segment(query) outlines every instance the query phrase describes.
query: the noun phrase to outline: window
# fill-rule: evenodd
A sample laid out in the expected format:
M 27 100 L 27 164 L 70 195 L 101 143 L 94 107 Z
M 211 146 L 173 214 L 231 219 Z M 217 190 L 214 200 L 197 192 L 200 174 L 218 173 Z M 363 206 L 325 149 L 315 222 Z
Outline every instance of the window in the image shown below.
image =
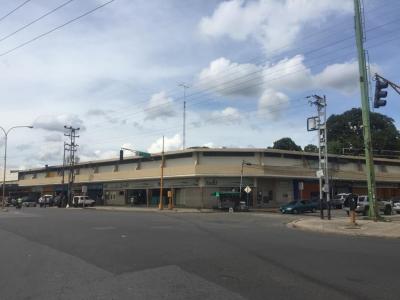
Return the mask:
M 35 173 L 33 174 L 32 175 L 32 179 L 36 179 L 37 178 L 37 174 Z
M 76 169 L 75 170 L 75 175 L 79 175 L 80 173 L 80 169 L 78 168 Z
M 94 168 L 93 166 L 93 173 L 99 173 L 99 169 L 96 165 Z
M 118 165 L 114 165 L 113 173 L 114 172 L 118 172 L 119 170 L 119 165 L 117 164 Z

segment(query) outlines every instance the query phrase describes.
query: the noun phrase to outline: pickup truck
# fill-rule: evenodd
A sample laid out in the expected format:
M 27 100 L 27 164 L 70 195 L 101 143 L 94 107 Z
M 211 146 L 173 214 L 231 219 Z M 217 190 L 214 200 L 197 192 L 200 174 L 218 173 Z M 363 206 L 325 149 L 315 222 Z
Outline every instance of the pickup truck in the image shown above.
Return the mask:
M 368 195 L 359 195 L 358 198 L 357 206 L 355 210 L 356 213 L 363 213 L 361 214 L 365 216 L 368 215 L 369 207 Z M 384 213 L 384 215 L 391 215 L 392 213 L 392 205 L 390 201 L 382 201 L 378 200 L 377 203 L 379 211 Z M 349 207 L 345 207 L 347 214 L 349 214 Z

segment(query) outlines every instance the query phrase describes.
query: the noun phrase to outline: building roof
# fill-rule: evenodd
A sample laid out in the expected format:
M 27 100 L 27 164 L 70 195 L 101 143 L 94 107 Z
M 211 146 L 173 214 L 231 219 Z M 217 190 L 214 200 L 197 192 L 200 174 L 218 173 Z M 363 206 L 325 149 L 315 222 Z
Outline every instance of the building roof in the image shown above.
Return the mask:
M 201 152 L 206 153 L 220 153 L 221 157 L 225 153 L 229 156 L 236 153 L 240 156 L 244 156 L 256 153 L 263 153 L 267 156 L 269 155 L 274 156 L 281 156 L 289 158 L 306 157 L 313 159 L 318 159 L 318 153 L 299 151 L 293 151 L 264 148 L 218 148 L 196 147 L 191 147 L 184 150 L 170 151 L 164 153 L 166 159 L 170 158 L 178 158 L 191 157 L 193 153 Z M 91 167 L 105 165 L 111 165 L 119 163 L 129 163 L 141 161 L 144 162 L 161 160 L 161 153 L 153 153 L 149 158 L 137 156 L 126 156 L 122 161 L 118 158 L 106 159 L 81 162 L 75 164 L 76 167 Z M 365 162 L 365 156 L 338 155 L 334 154 L 329 154 L 329 158 L 336 160 L 353 160 L 363 162 Z M 47 166 L 39 168 L 35 168 L 24 170 L 19 170 L 18 173 L 29 173 L 48 170 L 56 170 L 60 169 L 64 166 L 61 164 L 59 165 Z M 384 158 L 374 158 L 375 163 L 400 165 L 400 159 Z

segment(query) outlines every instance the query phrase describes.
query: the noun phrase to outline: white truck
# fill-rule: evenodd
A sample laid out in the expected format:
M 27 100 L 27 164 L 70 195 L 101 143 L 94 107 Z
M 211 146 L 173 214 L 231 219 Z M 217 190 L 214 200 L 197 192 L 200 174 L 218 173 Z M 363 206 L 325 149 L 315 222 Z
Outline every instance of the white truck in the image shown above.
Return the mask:
M 83 206 L 94 206 L 96 202 L 95 200 L 91 199 L 87 196 L 74 196 L 73 199 L 72 203 L 74 207 Z

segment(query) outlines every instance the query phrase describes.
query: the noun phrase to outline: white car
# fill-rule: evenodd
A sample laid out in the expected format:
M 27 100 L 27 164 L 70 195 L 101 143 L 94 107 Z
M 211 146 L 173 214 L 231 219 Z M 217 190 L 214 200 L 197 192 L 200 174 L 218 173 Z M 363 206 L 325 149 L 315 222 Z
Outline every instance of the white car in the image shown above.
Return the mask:
M 94 206 L 94 205 L 96 201 L 92 199 L 91 199 L 87 196 L 74 196 L 73 199 L 73 206 L 77 207 L 78 206 Z
M 41 207 L 46 206 L 50 206 L 52 201 L 53 196 L 48 194 L 41 196 L 38 201 L 40 206 Z
M 398 214 L 400 214 L 400 199 L 392 199 L 392 210 Z

